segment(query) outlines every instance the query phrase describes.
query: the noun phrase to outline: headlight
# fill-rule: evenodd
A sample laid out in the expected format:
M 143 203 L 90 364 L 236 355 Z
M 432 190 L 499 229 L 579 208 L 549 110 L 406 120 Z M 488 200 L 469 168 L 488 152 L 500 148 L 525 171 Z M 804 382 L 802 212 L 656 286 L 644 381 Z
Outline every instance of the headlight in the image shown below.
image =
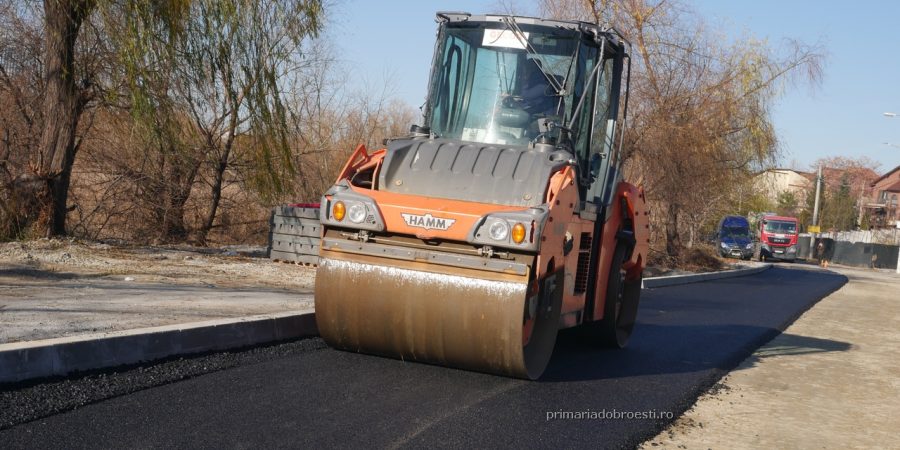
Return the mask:
M 385 230 L 384 220 L 377 205 L 372 198 L 357 193 L 351 190 L 344 179 L 341 183 L 333 186 L 322 196 L 319 218 L 324 226 L 347 227 L 363 230 L 381 231 Z
M 367 211 L 365 205 L 358 203 L 354 203 L 349 207 L 348 212 L 348 216 L 350 220 L 354 223 L 361 223 L 365 220 Z
M 748 250 L 753 248 L 753 243 L 749 243 L 745 246 L 746 250 L 747 248 Z
M 489 234 L 491 238 L 497 241 L 506 241 L 509 234 L 509 228 L 508 224 L 504 221 L 498 220 L 491 225 L 489 229 Z
M 721 242 L 720 244 L 722 248 L 726 248 L 726 249 L 728 248 L 728 244 L 724 242 Z
M 485 215 L 470 230 L 465 240 L 474 245 L 513 249 L 519 251 L 540 251 L 541 238 L 545 224 L 548 220 L 549 210 L 547 206 L 543 205 L 519 211 L 512 211 L 496 212 Z
M 797 249 L 796 250 L 796 246 L 790 246 L 787 251 L 789 252 L 787 253 L 795 253 Z

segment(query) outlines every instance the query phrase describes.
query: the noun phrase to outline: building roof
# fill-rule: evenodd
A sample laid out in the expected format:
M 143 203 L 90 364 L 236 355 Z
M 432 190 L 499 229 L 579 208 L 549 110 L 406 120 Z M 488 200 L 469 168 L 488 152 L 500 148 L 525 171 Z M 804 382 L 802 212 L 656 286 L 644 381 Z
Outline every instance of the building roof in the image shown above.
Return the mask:
M 882 189 L 883 191 L 900 193 L 900 181 L 898 181 Z
M 759 175 L 764 173 L 777 172 L 793 172 L 802 176 L 807 177 L 811 176 L 815 179 L 815 173 L 801 171 L 796 169 L 788 168 L 769 168 L 771 169 L 766 169 L 758 172 L 753 175 Z
M 888 177 L 899 170 L 900 170 L 900 165 L 898 165 L 898 166 L 891 170 L 887 172 L 883 175 L 876 179 L 871 183 L 871 186 L 873 186 L 882 180 Z

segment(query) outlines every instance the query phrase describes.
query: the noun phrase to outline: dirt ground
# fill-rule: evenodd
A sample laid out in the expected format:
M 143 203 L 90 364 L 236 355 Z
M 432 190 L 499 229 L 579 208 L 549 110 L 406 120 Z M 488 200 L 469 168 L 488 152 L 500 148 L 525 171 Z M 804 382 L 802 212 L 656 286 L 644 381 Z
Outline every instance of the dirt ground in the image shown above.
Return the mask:
M 251 247 L 203 248 L 179 247 L 132 247 L 105 243 L 62 240 L 39 240 L 0 244 L 0 343 L 42 339 L 279 312 L 308 310 L 313 307 L 314 268 L 266 260 L 264 249 Z
M 282 263 L 274 263 L 265 258 L 265 249 L 261 247 L 233 246 L 218 248 L 205 248 L 184 246 L 170 247 L 141 247 L 72 240 L 43 240 L 0 243 L 0 276 L 7 277 L 29 272 L 32 277 L 45 273 L 49 276 L 66 277 L 119 279 L 128 281 L 210 285 L 228 287 L 257 287 L 261 286 L 290 289 L 311 290 L 314 283 L 314 268 Z

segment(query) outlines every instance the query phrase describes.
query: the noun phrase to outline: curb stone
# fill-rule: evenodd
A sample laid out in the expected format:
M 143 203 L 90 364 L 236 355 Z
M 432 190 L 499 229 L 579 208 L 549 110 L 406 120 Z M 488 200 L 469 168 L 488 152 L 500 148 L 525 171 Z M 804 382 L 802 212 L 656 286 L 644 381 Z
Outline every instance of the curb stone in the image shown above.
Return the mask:
M 80 371 L 113 367 L 159 359 L 166 357 L 232 349 L 270 342 L 317 335 L 314 309 L 304 310 L 206 321 L 58 338 L 0 344 L 0 383 L 17 382 L 31 379 L 66 375 Z
M 759 273 L 772 267 L 772 263 L 761 263 L 751 267 L 715 272 L 696 274 L 669 276 L 646 278 L 642 280 L 642 288 L 646 289 L 686 284 L 712 280 L 736 277 Z

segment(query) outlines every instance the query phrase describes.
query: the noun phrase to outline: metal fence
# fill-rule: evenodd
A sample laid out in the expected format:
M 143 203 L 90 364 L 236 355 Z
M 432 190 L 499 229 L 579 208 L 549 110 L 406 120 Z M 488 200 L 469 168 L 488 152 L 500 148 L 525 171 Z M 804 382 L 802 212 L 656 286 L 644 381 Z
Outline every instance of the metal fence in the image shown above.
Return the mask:
M 823 233 L 819 236 L 837 241 L 855 243 L 873 244 L 896 245 L 900 245 L 900 229 L 895 228 L 891 229 L 865 230 L 829 232 Z

